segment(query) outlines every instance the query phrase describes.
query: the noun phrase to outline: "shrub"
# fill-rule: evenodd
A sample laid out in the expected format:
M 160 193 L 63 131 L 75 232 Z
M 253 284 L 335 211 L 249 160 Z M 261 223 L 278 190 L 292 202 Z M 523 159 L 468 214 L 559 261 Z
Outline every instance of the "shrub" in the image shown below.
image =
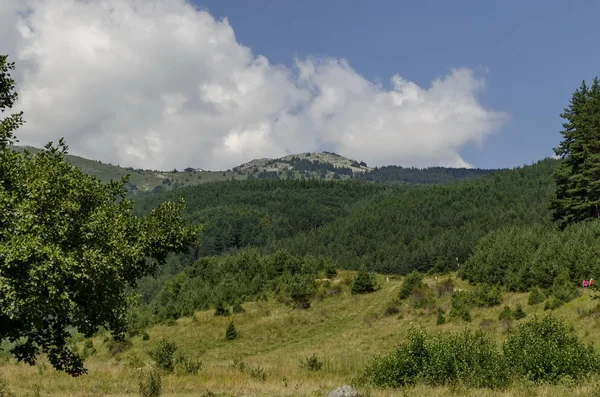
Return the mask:
M 504 353 L 508 364 L 516 374 L 533 381 L 544 381 L 557 382 L 560 378 L 567 376 L 578 379 L 585 375 L 596 372 L 600 369 L 598 362 L 599 357 L 592 346 L 586 346 L 580 342 L 574 329 L 566 325 L 560 320 L 549 315 L 540 318 L 536 317 L 527 322 L 521 324 L 511 332 L 504 345 Z
M 446 384 L 459 382 L 471 387 L 484 387 L 495 388 L 507 385 L 510 379 L 508 368 L 500 351 L 484 331 L 472 331 L 468 328 L 458 332 L 454 332 L 436 337 L 426 344 L 429 355 L 428 359 L 423 370 L 422 378 L 424 382 L 433 385 Z
M 218 302 L 215 308 L 214 316 L 219 316 L 226 317 L 230 315 L 231 314 L 229 310 L 224 304 L 223 302 Z
M 233 322 L 232 320 L 228 325 L 227 330 L 226 328 L 225 339 L 228 341 L 232 341 L 236 339 L 237 339 L 238 335 L 237 331 Z
M 311 371 L 320 371 L 323 367 L 324 364 L 322 360 L 318 360 L 320 359 L 314 354 L 311 356 L 301 360 L 300 365 L 300 367 L 306 370 Z
M 442 308 L 438 308 L 437 311 L 437 317 L 436 324 L 439 325 L 446 323 L 444 322 L 446 321 L 444 316 L 445 312 Z
M 399 307 L 395 304 L 393 303 L 386 307 L 386 308 L 384 312 L 384 316 L 392 316 L 400 313 L 401 311 Z
M 266 373 L 262 367 L 257 367 L 253 368 L 250 368 L 250 369 L 249 373 L 252 378 L 258 380 L 262 382 L 265 382 L 267 378 L 267 374 Z
M 175 361 L 178 371 L 186 375 L 194 375 L 198 373 L 201 368 L 203 364 L 201 360 L 197 358 L 189 358 L 183 355 L 184 354 L 180 354 L 176 357 Z
M 413 384 L 419 380 L 432 385 L 451 384 L 459 382 L 472 387 L 500 387 L 509 383 L 509 371 L 500 352 L 485 332 L 481 331 L 476 332 L 466 329 L 464 331 L 441 335 L 436 337 L 429 337 L 425 332 L 412 330 L 409 332 L 408 341 L 401 344 L 388 355 L 376 357 L 365 370 L 363 377 L 367 382 L 379 387 L 401 387 Z
M 517 304 L 515 311 L 513 313 L 513 317 L 517 320 L 519 320 L 526 317 L 528 315 L 524 312 L 523 308 L 521 304 Z
M 531 289 L 528 299 L 528 305 L 535 305 L 543 302 L 546 298 L 545 294 L 537 287 L 535 287 Z
M 402 282 L 398 296 L 401 299 L 405 299 L 412 295 L 416 291 L 427 287 L 423 282 L 423 275 L 415 270 L 404 277 L 403 282 Z
M 142 340 L 144 341 L 148 341 L 150 338 L 150 336 L 147 331 L 143 331 L 142 336 Z
M 385 387 L 401 387 L 415 383 L 429 357 L 429 353 L 425 345 L 427 334 L 422 331 L 411 329 L 408 335 L 408 341 L 400 344 L 390 353 L 386 355 L 374 358 L 364 372 L 364 377 L 366 381 L 376 386 Z
M 472 295 L 465 291 L 458 291 L 452 294 L 451 304 L 450 317 L 456 318 L 460 318 L 467 322 L 471 322 L 472 318 L 470 312 L 470 308 L 472 304 Z
M 473 296 L 473 302 L 476 306 L 483 307 L 491 307 L 499 305 L 502 303 L 502 291 L 500 286 L 493 286 L 489 284 L 478 284 L 472 294 Z
M 560 302 L 565 303 L 570 301 L 576 298 L 579 294 L 577 287 L 571 281 L 567 272 L 565 271 L 557 276 L 554 281 L 553 285 L 550 289 L 550 294 L 554 297 Z
M 174 369 L 174 355 L 177 350 L 177 345 L 171 340 L 167 338 L 161 338 L 156 344 L 149 352 L 149 355 L 155 362 L 156 367 L 168 373 L 172 373 Z
M 337 275 L 337 271 L 334 263 L 330 262 L 328 262 L 325 266 L 325 273 L 326 277 L 330 279 L 335 277 Z
M 498 320 L 501 321 L 506 321 L 504 322 L 511 321 L 513 318 L 513 313 L 509 306 L 504 306 L 503 310 L 500 313 L 498 317 Z
M 366 270 L 366 269 L 363 265 L 359 271 L 356 277 L 353 281 L 351 290 L 353 294 L 361 294 L 374 292 L 376 289 L 376 281 L 374 275 Z
M 246 312 L 245 311 L 245 310 L 241 304 L 239 303 L 241 302 L 236 302 L 233 307 L 233 313 L 237 314 Z
M 285 297 L 299 309 L 306 309 L 310 307 L 310 302 L 314 295 L 316 287 L 315 286 L 314 277 L 310 275 L 304 275 L 297 274 L 290 276 L 284 281 L 284 285 L 282 291 Z
M 551 296 L 550 299 L 545 302 L 544 306 L 544 310 L 553 310 L 563 305 L 565 303 L 564 302 L 554 296 Z
M 160 397 L 162 389 L 162 385 L 161 374 L 157 368 L 152 368 L 146 371 L 141 371 L 138 381 L 139 389 L 139 393 L 141 397 Z
M 414 292 L 409 299 L 409 303 L 413 309 L 427 309 L 433 311 L 436 305 L 436 301 L 435 296 L 433 291 L 429 289 L 425 289 Z

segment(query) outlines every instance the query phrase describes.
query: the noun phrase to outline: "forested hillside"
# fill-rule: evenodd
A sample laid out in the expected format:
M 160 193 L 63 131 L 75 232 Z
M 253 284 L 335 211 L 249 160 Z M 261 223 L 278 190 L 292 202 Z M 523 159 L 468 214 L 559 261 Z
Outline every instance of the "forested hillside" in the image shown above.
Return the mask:
M 195 258 L 210 255 L 215 255 L 231 249 L 254 246 L 259 247 L 290 237 L 300 232 L 311 231 L 349 214 L 354 205 L 364 199 L 377 196 L 392 189 L 388 187 L 356 182 L 324 182 L 308 180 L 276 181 L 266 180 L 255 180 L 251 181 L 235 181 L 223 183 L 213 183 L 179 189 L 161 194 L 144 196 L 136 199 L 136 212 L 143 215 L 162 202 L 184 198 L 187 206 L 185 215 L 189 222 L 205 225 L 198 245 L 194 252 Z
M 301 234 L 278 245 L 300 254 L 322 255 L 336 259 L 343 267 L 356 269 L 362 264 L 369 268 L 380 272 L 405 274 L 415 269 L 423 271 L 433 270 L 444 271 L 455 269 L 469 257 L 479 239 L 491 231 L 510 225 L 548 225 L 550 221 L 548 203 L 553 190 L 552 173 L 556 165 L 556 160 L 547 159 L 531 166 L 501 172 L 475 180 L 444 185 L 414 187 L 380 196 L 375 200 L 354 210 L 351 214 L 317 230 Z

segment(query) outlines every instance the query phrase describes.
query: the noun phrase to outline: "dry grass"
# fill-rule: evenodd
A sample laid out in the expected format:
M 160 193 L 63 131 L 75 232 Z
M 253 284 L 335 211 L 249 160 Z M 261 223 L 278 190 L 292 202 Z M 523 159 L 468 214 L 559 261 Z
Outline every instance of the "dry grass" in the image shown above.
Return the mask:
M 12 392 L 17 396 L 136 396 L 139 368 L 151 363 L 146 351 L 161 337 L 171 337 L 186 355 L 200 357 L 204 364 L 197 375 L 172 374 L 163 377 L 163 396 L 234 396 L 248 395 L 273 396 L 326 396 L 329 391 L 351 381 L 375 355 L 387 352 L 402 339 L 411 326 L 421 327 L 433 333 L 463 328 L 466 324 L 455 320 L 438 327 L 435 310 L 413 310 L 403 302 L 400 315 L 383 316 L 385 309 L 396 297 L 400 280 L 392 276 L 388 282 L 381 276 L 382 289 L 376 293 L 362 296 L 352 296 L 348 292 L 314 303 L 310 309 L 302 311 L 288 308 L 274 302 L 253 302 L 245 305 L 246 312 L 228 318 L 216 317 L 210 312 L 197 312 L 194 318 L 183 318 L 171 326 L 156 326 L 149 330 L 150 340 L 144 341 L 139 337 L 132 338 L 133 347 L 115 357 L 110 356 L 103 335 L 92 340 L 98 352 L 86 361 L 90 374 L 75 379 L 55 371 L 42 359 L 35 367 L 10 363 L 0 364 L 0 373 Z M 434 388 L 421 385 L 403 390 L 362 390 L 366 395 L 377 396 L 548 396 L 589 396 L 599 392 L 600 381 L 594 377 L 579 385 L 551 386 L 545 385 L 517 384 L 503 391 L 464 389 L 459 386 Z M 582 312 L 597 305 L 585 295 L 557 310 L 556 314 L 575 324 L 584 340 L 592 344 L 599 334 L 600 316 L 582 316 Z M 503 339 L 507 327 L 496 320 L 502 307 L 472 310 L 473 320 L 468 326 L 476 328 L 482 327 L 499 341 Z M 526 305 L 527 294 L 505 294 L 504 303 L 513 307 L 520 302 L 528 314 L 543 312 L 543 303 L 532 307 Z M 311 372 L 300 367 L 300 360 L 315 353 L 325 363 L 321 371 Z M 225 341 L 225 329 L 233 318 L 240 337 L 232 342 Z M 251 377 L 249 369 L 261 367 L 266 374 L 265 382 Z M 244 371 L 231 367 L 235 359 L 242 360 L 247 367 Z M 449 295 L 438 300 L 437 305 L 449 309 Z M 463 282 L 457 279 L 454 286 L 464 289 L 470 288 Z M 427 279 L 428 284 L 433 285 L 440 280 Z

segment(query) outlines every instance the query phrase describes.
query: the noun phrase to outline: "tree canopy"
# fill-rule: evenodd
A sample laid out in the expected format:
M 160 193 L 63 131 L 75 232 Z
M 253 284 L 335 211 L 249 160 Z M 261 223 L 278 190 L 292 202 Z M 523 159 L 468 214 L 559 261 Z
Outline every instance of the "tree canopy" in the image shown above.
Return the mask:
M 11 352 L 20 360 L 33 365 L 39 353 L 45 353 L 54 367 L 75 376 L 85 373 L 82 359 L 68 347 L 67 342 L 73 329 L 91 337 L 101 326 L 112 331 L 117 339 L 124 333 L 128 302 L 127 287 L 135 285 L 137 279 L 152 272 L 157 263 L 164 262 L 169 252 L 182 251 L 195 242 L 198 228 L 186 225 L 181 214 L 185 204 L 165 202 L 153 210 L 144 219 L 133 216 L 131 201 L 125 199 L 124 180 L 105 184 L 95 177 L 87 175 L 64 160 L 67 147 L 62 140 L 56 145 L 49 143 L 39 153 L 17 152 L 11 148 L 16 141 L 14 132 L 23 122 L 21 112 L 0 119 L 0 341 L 11 343 Z M 15 82 L 9 75 L 15 64 L 7 62 L 7 56 L 0 56 L 0 109 L 2 113 L 12 108 L 17 98 Z
M 560 116 L 565 120 L 562 133 L 563 139 L 558 147 L 554 149 L 556 155 L 562 159 L 555 173 L 556 189 L 555 196 L 551 203 L 552 215 L 562 229 L 568 225 L 592 218 L 600 218 L 600 82 L 596 77 L 589 88 L 584 81 L 578 89 L 573 94 L 569 105 Z

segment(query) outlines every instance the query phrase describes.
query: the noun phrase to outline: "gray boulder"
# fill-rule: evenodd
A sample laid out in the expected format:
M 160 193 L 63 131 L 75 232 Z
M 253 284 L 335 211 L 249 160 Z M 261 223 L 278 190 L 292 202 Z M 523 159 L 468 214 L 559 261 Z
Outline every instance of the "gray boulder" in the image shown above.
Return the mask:
M 338 388 L 332 391 L 328 394 L 328 397 L 362 397 L 356 390 L 351 387 L 347 385 Z

